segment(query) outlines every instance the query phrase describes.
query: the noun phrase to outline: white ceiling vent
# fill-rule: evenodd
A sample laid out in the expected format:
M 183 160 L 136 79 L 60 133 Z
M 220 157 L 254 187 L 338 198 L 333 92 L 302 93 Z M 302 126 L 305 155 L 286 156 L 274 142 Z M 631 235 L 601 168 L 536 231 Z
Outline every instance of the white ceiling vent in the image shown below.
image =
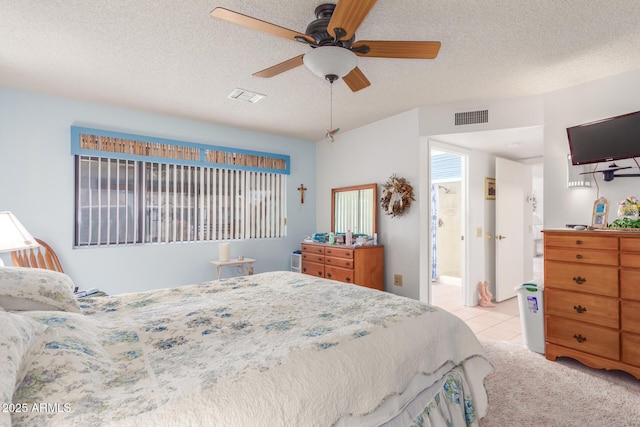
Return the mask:
M 459 113 L 455 113 L 455 126 L 462 125 L 488 123 L 488 110 L 479 110 L 477 111 L 463 112 Z
M 266 95 L 261 94 L 242 89 L 236 89 L 227 97 L 234 99 L 251 103 L 256 103 L 262 99 L 266 97 Z

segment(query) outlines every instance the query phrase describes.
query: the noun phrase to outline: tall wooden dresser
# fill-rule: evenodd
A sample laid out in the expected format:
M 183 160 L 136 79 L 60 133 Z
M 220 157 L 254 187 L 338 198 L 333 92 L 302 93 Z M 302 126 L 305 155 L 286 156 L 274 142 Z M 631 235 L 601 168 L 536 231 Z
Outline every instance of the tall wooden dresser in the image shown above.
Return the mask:
M 544 257 L 545 347 L 546 359 L 553 360 L 561 356 L 571 357 L 590 367 L 602 369 L 613 369 L 625 371 L 640 379 L 640 232 L 605 231 L 544 230 Z
M 302 273 L 367 287 L 384 291 L 384 245 L 361 246 L 332 245 L 316 243 L 302 243 Z

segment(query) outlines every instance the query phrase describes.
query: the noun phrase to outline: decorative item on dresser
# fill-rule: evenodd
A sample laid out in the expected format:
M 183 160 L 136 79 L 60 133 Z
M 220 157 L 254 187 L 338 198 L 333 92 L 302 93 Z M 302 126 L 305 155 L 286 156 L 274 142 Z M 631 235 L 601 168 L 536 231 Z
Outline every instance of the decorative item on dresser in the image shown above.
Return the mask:
M 640 379 L 640 232 L 544 230 L 545 323 L 546 359 L 553 360 L 561 356 L 571 357 L 592 368 L 622 370 Z
M 317 243 L 302 243 L 302 273 L 380 290 L 384 290 L 384 246 L 380 245 L 357 246 L 339 246 Z

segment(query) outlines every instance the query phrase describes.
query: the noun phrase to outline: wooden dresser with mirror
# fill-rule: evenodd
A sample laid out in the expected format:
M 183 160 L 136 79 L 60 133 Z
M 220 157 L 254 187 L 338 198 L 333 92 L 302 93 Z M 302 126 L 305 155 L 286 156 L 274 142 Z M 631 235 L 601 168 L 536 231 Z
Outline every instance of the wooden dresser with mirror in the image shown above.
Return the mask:
M 384 246 L 368 244 L 362 246 L 344 244 L 309 243 L 304 242 L 302 246 L 302 273 L 358 285 L 380 290 L 384 290 Z M 331 233 L 346 233 L 348 229 L 355 234 L 365 234 L 369 236 L 377 235 L 377 183 L 364 185 L 336 188 L 332 189 L 331 196 Z
M 593 368 L 615 369 L 625 371 L 640 379 L 640 232 L 614 231 L 587 231 L 545 230 L 543 234 L 544 240 L 544 259 L 545 347 L 546 359 L 553 360 L 561 356 L 574 358 Z

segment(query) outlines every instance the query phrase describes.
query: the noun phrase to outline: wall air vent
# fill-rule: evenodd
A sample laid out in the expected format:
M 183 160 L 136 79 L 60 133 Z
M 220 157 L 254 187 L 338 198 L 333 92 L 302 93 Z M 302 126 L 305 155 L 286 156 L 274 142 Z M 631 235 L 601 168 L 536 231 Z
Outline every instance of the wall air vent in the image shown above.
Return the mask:
M 488 110 L 479 110 L 477 111 L 463 112 L 459 113 L 455 113 L 455 126 L 462 125 L 488 123 Z
M 267 96 L 265 95 L 249 91 L 242 89 L 236 89 L 227 97 L 234 99 L 251 103 L 255 103 Z

